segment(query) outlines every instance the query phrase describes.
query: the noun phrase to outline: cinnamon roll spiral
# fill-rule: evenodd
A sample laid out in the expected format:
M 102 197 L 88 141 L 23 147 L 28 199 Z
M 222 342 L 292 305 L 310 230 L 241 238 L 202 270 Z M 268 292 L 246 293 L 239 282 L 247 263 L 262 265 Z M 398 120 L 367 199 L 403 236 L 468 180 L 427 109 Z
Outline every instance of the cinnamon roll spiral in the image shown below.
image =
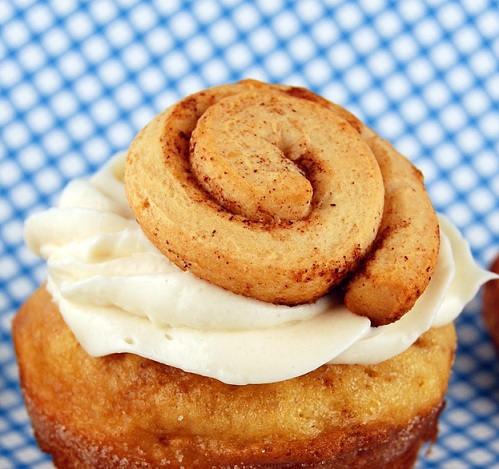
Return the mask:
M 428 283 L 438 252 L 438 223 L 424 188 L 421 175 L 409 162 L 344 109 L 305 89 L 246 80 L 238 83 L 211 88 L 187 97 L 160 114 L 139 133 L 129 149 L 125 174 L 127 196 L 139 224 L 155 246 L 177 265 L 212 283 L 234 292 L 268 302 L 289 305 L 313 302 L 334 287 L 346 284 L 346 305 L 356 313 L 368 316 L 376 324 L 391 322 L 408 310 Z M 411 282 L 397 277 L 394 287 L 387 271 L 410 270 Z M 413 225 L 424 228 L 416 232 L 424 237 L 407 243 L 399 250 L 400 239 L 414 235 Z M 383 292 L 384 300 L 371 303 L 372 285 Z M 425 273 L 421 276 L 421 262 L 411 268 L 413 252 L 423 259 Z M 376 269 L 383 271 L 388 283 L 380 288 L 380 275 Z M 412 283 L 418 283 L 409 293 L 399 285 Z M 393 249 L 400 254 L 384 256 L 379 254 Z M 416 213 L 423 205 L 424 217 Z M 392 263 L 403 264 L 398 270 Z M 428 220 L 434 223 L 428 231 Z

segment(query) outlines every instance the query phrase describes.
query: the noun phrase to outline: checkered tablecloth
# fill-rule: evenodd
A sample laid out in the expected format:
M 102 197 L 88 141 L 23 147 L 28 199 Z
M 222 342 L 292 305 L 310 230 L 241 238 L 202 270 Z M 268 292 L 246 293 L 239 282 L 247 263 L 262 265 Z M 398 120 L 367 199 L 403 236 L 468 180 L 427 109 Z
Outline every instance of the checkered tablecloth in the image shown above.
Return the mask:
M 425 174 L 427 186 L 437 210 L 448 215 L 468 238 L 477 261 L 486 267 L 499 249 L 499 5 L 496 0 L 317 1 L 233 0 L 162 1 L 116 0 L 72 1 L 0 0 L 0 469 L 25 467 L 50 468 L 50 460 L 37 449 L 21 398 L 10 332 L 13 313 L 45 277 L 45 265 L 27 250 L 22 237 L 23 221 L 29 214 L 52 205 L 65 184 L 74 177 L 90 174 L 117 151 L 125 149 L 140 128 L 167 106 L 187 94 L 206 87 L 250 77 L 266 81 L 305 86 L 348 108 L 409 157 Z M 483 328 L 479 295 L 457 321 L 460 343 L 438 441 L 429 455 L 421 457 L 417 468 L 499 468 L 499 361 Z

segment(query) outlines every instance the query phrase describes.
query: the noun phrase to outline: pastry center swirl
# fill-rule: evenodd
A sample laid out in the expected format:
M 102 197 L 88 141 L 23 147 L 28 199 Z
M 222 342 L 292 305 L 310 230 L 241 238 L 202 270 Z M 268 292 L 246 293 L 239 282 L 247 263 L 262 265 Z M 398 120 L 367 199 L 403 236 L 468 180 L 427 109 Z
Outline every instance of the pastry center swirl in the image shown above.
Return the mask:
M 224 99 L 208 108 L 198 121 L 190 142 L 190 160 L 194 174 L 202 187 L 227 209 L 254 221 L 285 220 L 299 220 L 308 216 L 311 210 L 314 191 L 312 184 L 307 176 L 312 170 L 310 162 L 321 158 L 321 154 L 334 153 L 335 148 L 319 148 L 313 143 L 320 140 L 321 128 L 317 126 L 316 120 L 299 118 L 296 99 L 283 96 L 242 93 Z

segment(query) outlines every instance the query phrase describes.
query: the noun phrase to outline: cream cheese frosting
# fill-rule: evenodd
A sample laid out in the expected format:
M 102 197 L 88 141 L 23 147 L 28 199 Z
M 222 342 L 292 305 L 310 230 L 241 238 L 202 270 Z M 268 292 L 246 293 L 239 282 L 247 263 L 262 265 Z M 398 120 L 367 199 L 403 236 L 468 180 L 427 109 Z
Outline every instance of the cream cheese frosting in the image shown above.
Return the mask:
M 129 352 L 190 372 L 218 379 L 229 384 L 267 383 L 285 380 L 307 373 L 326 363 L 371 364 L 386 360 L 404 351 L 432 326 L 441 326 L 454 320 L 483 284 L 496 276 L 475 264 L 468 244 L 448 219 L 440 215 L 441 247 L 436 271 L 429 285 L 412 310 L 395 323 L 375 328 L 368 319 L 349 312 L 340 300 L 331 294 L 312 304 L 291 307 L 266 303 L 229 292 L 179 269 L 153 246 L 136 222 L 126 199 L 123 181 L 126 154 L 119 154 L 89 180 L 79 179 L 72 182 L 63 191 L 58 206 L 32 216 L 26 221 L 25 234 L 28 247 L 48 261 L 47 287 L 67 324 L 83 348 L 92 356 Z

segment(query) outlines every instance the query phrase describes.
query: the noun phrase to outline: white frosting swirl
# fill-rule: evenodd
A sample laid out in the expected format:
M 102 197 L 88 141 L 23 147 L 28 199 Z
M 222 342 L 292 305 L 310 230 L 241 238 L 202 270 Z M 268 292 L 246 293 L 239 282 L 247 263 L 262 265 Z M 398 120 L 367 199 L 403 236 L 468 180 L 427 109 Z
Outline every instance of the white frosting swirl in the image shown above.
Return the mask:
M 179 269 L 167 259 L 151 244 L 135 221 L 125 195 L 123 177 L 125 154 L 117 156 L 89 180 L 75 180 L 66 187 L 57 207 L 28 218 L 25 228 L 26 241 L 32 250 L 48 260 L 47 285 L 67 324 L 85 350 L 92 356 L 129 352 L 191 372 L 215 378 L 230 384 L 277 382 L 304 374 L 326 363 L 364 364 L 377 363 L 401 353 L 429 328 L 446 324 L 456 317 L 482 284 L 494 276 L 474 263 L 468 245 L 447 219 L 440 217 L 442 242 L 437 269 L 429 285 L 412 310 L 396 323 L 376 328 L 370 327 L 369 319 L 352 314 L 332 294 L 313 304 L 293 307 L 273 305 L 233 294 Z

